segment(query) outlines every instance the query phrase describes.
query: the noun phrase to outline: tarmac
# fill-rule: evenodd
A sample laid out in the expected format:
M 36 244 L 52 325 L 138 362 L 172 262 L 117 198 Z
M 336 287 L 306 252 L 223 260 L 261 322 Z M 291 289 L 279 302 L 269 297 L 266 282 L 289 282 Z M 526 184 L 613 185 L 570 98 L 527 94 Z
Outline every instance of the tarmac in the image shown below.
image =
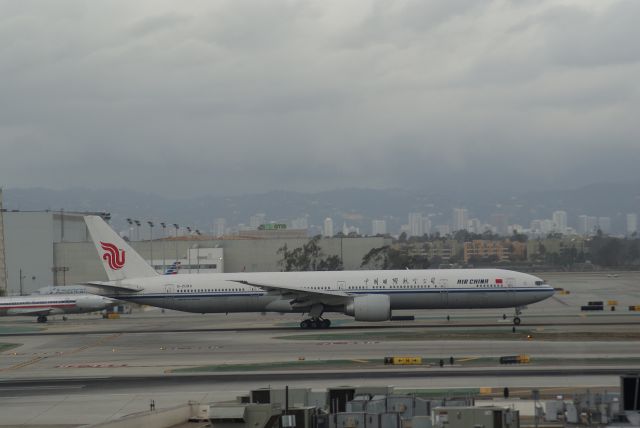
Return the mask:
M 513 310 L 401 311 L 393 315 L 415 315 L 416 321 L 358 323 L 345 316 L 329 316 L 336 328 L 307 331 L 296 328 L 302 316 L 289 314 L 190 314 L 152 309 L 106 320 L 94 314 L 70 316 L 67 322 L 53 316 L 44 327 L 30 318 L 9 317 L 0 319 L 0 344 L 10 344 L 0 349 L 0 426 L 74 426 L 99 422 L 148 409 L 152 398 L 159 409 L 192 400 L 205 402 L 231 400 L 253 388 L 285 385 L 318 388 L 341 385 L 394 385 L 401 388 L 450 389 L 490 387 L 535 388 L 552 392 L 565 387 L 618 389 L 620 372 L 640 372 L 640 312 L 629 312 L 628 305 L 640 305 L 640 272 L 607 273 L 538 273 L 556 287 L 569 291 L 531 306 L 521 314 L 522 322 L 514 334 L 509 318 Z M 391 368 L 382 364 L 383 357 L 395 355 L 422 356 L 424 366 Z M 532 362 L 525 366 L 500 366 L 497 361 L 501 355 L 529 354 Z M 579 307 L 595 300 L 605 301 L 605 312 L 582 312 Z M 616 299 L 615 311 L 606 303 Z M 449 357 L 454 357 L 454 366 L 449 365 Z

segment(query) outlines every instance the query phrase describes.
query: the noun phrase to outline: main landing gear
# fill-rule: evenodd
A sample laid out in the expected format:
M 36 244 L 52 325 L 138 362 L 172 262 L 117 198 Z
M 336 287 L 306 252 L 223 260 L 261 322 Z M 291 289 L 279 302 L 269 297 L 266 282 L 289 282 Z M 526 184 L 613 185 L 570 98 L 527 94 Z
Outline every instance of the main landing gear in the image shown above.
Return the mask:
M 40 323 L 46 323 L 47 321 L 47 317 L 44 315 L 39 315 L 37 318 L 37 322 Z
M 299 324 L 302 329 L 326 329 L 330 327 L 331 321 L 327 319 L 321 318 L 324 311 L 324 305 L 320 304 L 315 304 L 310 307 L 309 314 L 311 318 L 304 320 Z
M 326 329 L 330 327 L 331 321 L 327 319 L 319 318 L 312 318 L 304 320 L 299 324 L 302 329 Z

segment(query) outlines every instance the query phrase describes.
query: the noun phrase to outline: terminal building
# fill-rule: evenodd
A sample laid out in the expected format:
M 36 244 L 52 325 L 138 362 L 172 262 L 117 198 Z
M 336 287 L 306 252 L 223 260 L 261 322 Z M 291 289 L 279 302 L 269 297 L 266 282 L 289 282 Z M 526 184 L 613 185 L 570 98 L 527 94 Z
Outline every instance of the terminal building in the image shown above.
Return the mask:
M 29 294 L 43 287 L 76 284 L 85 282 L 108 280 L 84 222 L 83 215 L 100 215 L 107 220 L 111 217 L 108 213 L 51 211 L 28 212 L 3 210 L 1 219 L 4 232 L 4 255 L 0 254 L 6 265 L 6 284 L 0 286 L 9 295 Z M 264 228 L 234 236 L 213 238 L 201 235 L 177 236 L 143 240 L 131 240 L 130 245 L 160 273 L 178 261 L 182 273 L 280 271 L 282 255 L 277 251 L 285 245 L 291 250 L 305 245 L 310 239 L 300 230 L 288 230 Z M 359 270 L 363 257 L 372 249 L 391 244 L 390 238 L 376 237 L 357 238 L 346 237 L 342 238 L 322 238 L 319 243 L 324 257 L 338 256 L 345 270 Z

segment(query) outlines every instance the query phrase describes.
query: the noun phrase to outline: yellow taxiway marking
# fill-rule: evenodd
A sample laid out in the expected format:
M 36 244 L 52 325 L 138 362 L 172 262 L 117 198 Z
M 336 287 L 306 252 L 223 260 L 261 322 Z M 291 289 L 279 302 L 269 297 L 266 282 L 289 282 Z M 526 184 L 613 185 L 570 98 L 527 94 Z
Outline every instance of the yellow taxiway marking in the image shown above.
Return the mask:
M 78 353 L 83 351 L 92 347 L 99 346 L 122 335 L 122 333 L 117 333 L 101 338 L 94 342 L 68 352 L 63 352 L 62 355 L 68 355 Z
M 476 360 L 482 358 L 480 357 L 468 357 L 466 358 L 459 359 L 456 361 L 460 363 L 462 362 L 466 362 Z
M 42 356 L 38 356 L 26 361 L 22 362 L 6 368 L 0 369 L 0 372 L 6 371 L 15 370 L 34 364 L 47 357 Z

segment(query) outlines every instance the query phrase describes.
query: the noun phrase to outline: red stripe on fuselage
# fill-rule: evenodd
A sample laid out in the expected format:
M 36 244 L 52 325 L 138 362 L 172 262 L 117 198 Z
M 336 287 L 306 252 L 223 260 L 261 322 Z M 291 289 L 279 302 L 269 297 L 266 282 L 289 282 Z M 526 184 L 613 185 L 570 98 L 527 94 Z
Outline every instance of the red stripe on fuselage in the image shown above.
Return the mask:
M 4 306 L 0 304 L 0 309 L 22 309 L 45 308 L 71 308 L 76 306 L 76 304 L 74 303 L 71 303 L 67 304 L 52 304 L 30 305 L 26 305 L 8 306 Z

